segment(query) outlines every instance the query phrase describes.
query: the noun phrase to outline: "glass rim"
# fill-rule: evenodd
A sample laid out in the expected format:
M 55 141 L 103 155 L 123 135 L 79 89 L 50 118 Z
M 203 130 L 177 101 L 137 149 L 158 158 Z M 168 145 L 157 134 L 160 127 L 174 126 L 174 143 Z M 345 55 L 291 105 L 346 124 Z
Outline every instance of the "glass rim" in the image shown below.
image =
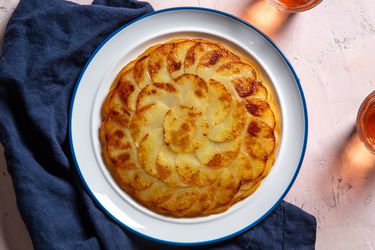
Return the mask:
M 312 0 L 300 6 L 294 7 L 288 7 L 281 4 L 276 1 L 278 0 L 268 0 L 268 1 L 271 5 L 275 7 L 279 10 L 284 12 L 288 12 L 292 13 L 295 12 L 299 12 L 306 11 L 316 6 L 322 2 L 324 0 Z

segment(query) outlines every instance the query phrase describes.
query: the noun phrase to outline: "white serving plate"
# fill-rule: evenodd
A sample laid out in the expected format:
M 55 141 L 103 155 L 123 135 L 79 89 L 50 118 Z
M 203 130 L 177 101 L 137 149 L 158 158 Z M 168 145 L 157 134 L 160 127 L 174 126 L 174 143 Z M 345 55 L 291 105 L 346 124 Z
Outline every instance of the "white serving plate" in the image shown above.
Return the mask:
M 214 10 L 201 8 L 183 7 L 157 11 L 137 19 L 119 29 L 107 38 L 92 55 L 84 68 L 78 81 L 72 98 L 69 124 L 71 148 L 78 172 L 87 190 L 96 204 L 116 222 L 130 231 L 150 239 L 166 243 L 180 245 L 193 245 L 206 244 L 221 241 L 237 235 L 254 226 L 267 216 L 281 201 L 292 185 L 300 168 L 306 148 L 308 127 L 306 106 L 301 86 L 292 67 L 284 55 L 268 37 L 246 22 L 228 14 Z M 221 214 L 197 218 L 176 219 L 157 214 L 143 207 L 133 200 L 117 186 L 104 164 L 101 154 L 101 147 L 98 133 L 101 122 L 100 109 L 114 79 L 123 66 L 133 60 L 147 48 L 155 44 L 181 37 L 199 37 L 218 41 L 241 50 L 256 60 L 264 69 L 264 73 L 272 82 L 272 89 L 279 104 L 282 120 L 281 139 L 275 164 L 268 175 L 254 194 L 233 206 L 227 211 Z

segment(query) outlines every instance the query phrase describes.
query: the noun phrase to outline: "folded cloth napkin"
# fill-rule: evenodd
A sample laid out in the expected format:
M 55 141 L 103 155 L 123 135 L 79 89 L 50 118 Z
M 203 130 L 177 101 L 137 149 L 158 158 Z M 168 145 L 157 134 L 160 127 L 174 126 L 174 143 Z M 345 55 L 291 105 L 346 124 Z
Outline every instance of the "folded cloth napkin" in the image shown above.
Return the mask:
M 99 0 L 90 5 L 81 5 L 61 0 L 21 0 L 7 26 L 0 61 L 0 140 L 5 149 L 5 156 L 17 195 L 17 203 L 36 249 L 176 249 L 176 246 L 167 246 L 144 239 L 122 228 L 105 215 L 93 202 L 82 185 L 73 164 L 68 137 L 68 111 L 73 89 L 84 65 L 92 53 L 109 34 L 129 21 L 154 10 L 149 4 L 132 0 Z M 282 202 L 269 216 L 255 227 L 238 236 L 223 242 L 201 247 L 205 249 L 314 249 L 316 226 L 315 218 L 298 208 L 286 202 Z

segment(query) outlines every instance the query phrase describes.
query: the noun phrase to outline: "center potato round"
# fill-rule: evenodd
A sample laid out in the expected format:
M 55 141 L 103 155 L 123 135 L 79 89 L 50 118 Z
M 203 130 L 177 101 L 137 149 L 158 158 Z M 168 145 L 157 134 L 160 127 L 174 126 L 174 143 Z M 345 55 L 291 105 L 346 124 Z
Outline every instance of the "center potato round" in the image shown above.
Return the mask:
M 237 202 L 247 197 L 255 191 L 274 163 L 275 153 L 279 138 L 279 117 L 269 88 L 256 71 L 254 64 L 218 43 L 204 40 L 179 39 L 151 47 L 136 59 L 124 67 L 118 75 L 103 105 L 103 120 L 100 130 L 104 161 L 119 186 L 138 202 L 155 212 L 175 217 L 190 217 L 203 216 L 223 212 Z

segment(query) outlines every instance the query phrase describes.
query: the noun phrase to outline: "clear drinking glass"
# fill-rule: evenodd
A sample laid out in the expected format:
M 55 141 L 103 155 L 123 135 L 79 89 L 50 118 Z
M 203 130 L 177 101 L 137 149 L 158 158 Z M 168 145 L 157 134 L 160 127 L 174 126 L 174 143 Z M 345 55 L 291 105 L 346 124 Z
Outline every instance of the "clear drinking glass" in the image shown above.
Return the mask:
M 268 0 L 270 4 L 282 11 L 289 12 L 298 12 L 305 11 L 314 7 L 319 4 L 322 0 Z
M 371 152 L 375 154 L 375 91 L 374 91 L 368 96 L 367 96 L 361 105 L 358 112 L 357 117 L 356 125 L 357 129 L 357 132 L 360 139 L 366 146 Z

